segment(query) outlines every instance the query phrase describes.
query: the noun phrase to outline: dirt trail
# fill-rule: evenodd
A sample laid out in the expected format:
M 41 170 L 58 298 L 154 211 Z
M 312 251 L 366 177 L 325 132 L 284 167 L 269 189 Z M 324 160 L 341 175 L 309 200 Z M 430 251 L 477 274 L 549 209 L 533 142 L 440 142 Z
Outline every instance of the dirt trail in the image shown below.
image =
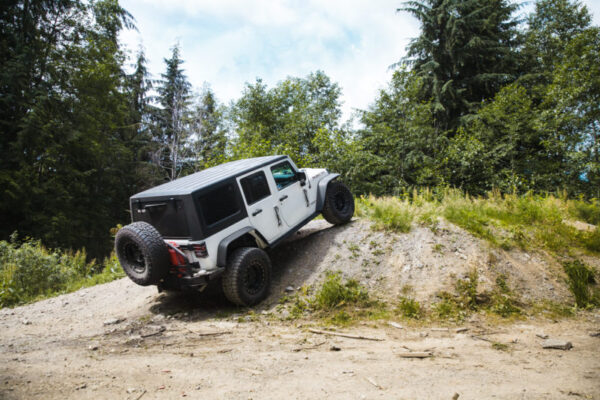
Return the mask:
M 371 290 L 394 297 L 402 285 L 411 284 L 419 298 L 425 299 L 450 284 L 450 275 L 459 276 L 474 266 L 480 268 L 483 286 L 498 269 L 511 272 L 513 286 L 523 289 L 523 296 L 550 298 L 568 295 L 552 264 L 542 255 L 498 252 L 449 225 L 436 234 L 422 227 L 400 236 L 371 232 L 360 220 L 346 227 L 332 227 L 323 221 L 315 221 L 272 254 L 275 269 L 273 295 L 256 310 L 257 317 L 244 317 L 243 310 L 234 309 L 219 295 L 157 294 L 155 287 L 142 288 L 125 279 L 13 309 L 0 310 L 0 399 L 162 399 L 185 398 L 236 399 L 451 399 L 456 392 L 463 399 L 553 399 L 600 398 L 600 338 L 589 336 L 600 329 L 600 313 L 584 313 L 575 318 L 556 322 L 531 319 L 509 325 L 489 326 L 477 315 L 464 325 L 469 330 L 458 333 L 452 328 L 445 331 L 430 327 L 406 327 L 398 329 L 382 322 L 365 324 L 340 330 L 385 340 L 367 341 L 309 333 L 309 323 L 284 321 L 276 302 L 288 286 L 296 287 L 320 281 L 325 271 L 338 269 L 370 286 Z M 539 333 L 573 342 L 570 351 L 541 349 Z M 400 358 L 407 351 L 432 351 L 433 357 L 422 359 Z M 495 267 L 489 272 L 490 254 Z

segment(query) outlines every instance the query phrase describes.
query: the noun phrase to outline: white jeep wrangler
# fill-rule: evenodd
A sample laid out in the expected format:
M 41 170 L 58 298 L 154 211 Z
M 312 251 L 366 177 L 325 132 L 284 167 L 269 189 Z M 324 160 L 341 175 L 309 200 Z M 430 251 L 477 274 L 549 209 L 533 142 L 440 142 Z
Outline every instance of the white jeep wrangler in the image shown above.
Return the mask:
M 346 223 L 353 217 L 355 200 L 346 185 L 336 179 L 340 174 L 328 173 L 327 169 L 297 168 L 288 156 L 270 156 L 228 162 L 158 186 L 132 196 L 130 200 L 132 223 L 119 230 L 115 240 L 116 253 L 126 274 L 138 285 L 157 285 L 159 289 L 179 290 L 192 289 L 201 291 L 218 277 L 222 277 L 222 287 L 227 298 L 233 303 L 246 306 L 258 303 L 267 296 L 271 277 L 271 265 L 267 250 L 276 246 L 320 213 L 332 224 Z

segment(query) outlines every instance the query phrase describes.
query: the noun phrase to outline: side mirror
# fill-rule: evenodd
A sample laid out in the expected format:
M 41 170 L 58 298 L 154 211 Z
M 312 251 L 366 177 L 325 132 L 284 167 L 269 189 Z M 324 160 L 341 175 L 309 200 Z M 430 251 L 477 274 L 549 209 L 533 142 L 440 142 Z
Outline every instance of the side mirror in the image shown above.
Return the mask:
M 301 171 L 300 172 L 296 172 L 298 173 L 296 174 L 300 182 L 301 187 L 306 185 L 306 176 L 305 172 Z

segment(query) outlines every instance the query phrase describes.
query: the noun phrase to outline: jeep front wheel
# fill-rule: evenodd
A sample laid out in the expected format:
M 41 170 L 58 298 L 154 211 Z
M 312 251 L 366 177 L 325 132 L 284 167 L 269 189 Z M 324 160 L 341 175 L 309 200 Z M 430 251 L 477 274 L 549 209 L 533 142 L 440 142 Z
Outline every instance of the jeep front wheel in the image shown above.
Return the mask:
M 265 251 L 261 249 L 252 247 L 243 247 L 235 250 L 228 258 L 228 263 L 222 281 L 223 289 L 224 293 L 228 300 L 235 304 L 245 306 L 249 306 L 257 304 L 267 296 L 269 290 L 271 279 L 271 263 L 269 257 Z
M 117 234 L 115 240 L 115 250 L 120 263 L 124 271 L 132 281 L 140 285 L 145 286 L 159 283 L 166 275 L 169 269 L 169 255 L 168 250 L 159 232 L 150 224 L 143 222 L 135 222 L 120 229 Z
M 325 196 L 325 200 L 322 214 L 325 219 L 332 224 L 336 225 L 343 224 L 351 220 L 354 213 L 354 198 L 348 187 L 343 183 L 339 181 L 333 181 L 328 184 Z

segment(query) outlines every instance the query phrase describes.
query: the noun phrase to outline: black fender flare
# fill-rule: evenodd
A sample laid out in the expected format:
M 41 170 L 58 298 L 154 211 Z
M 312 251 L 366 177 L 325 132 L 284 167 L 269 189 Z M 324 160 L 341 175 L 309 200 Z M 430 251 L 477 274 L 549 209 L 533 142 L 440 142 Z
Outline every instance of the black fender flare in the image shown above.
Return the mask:
M 226 267 L 227 261 L 227 256 L 228 246 L 235 240 L 247 234 L 255 231 L 255 228 L 250 226 L 246 226 L 234 232 L 228 236 L 221 240 L 218 246 L 217 259 L 217 267 Z
M 317 189 L 316 211 L 321 212 L 324 205 L 326 192 L 329 182 L 335 179 L 341 175 L 337 173 L 330 173 L 319 181 Z

